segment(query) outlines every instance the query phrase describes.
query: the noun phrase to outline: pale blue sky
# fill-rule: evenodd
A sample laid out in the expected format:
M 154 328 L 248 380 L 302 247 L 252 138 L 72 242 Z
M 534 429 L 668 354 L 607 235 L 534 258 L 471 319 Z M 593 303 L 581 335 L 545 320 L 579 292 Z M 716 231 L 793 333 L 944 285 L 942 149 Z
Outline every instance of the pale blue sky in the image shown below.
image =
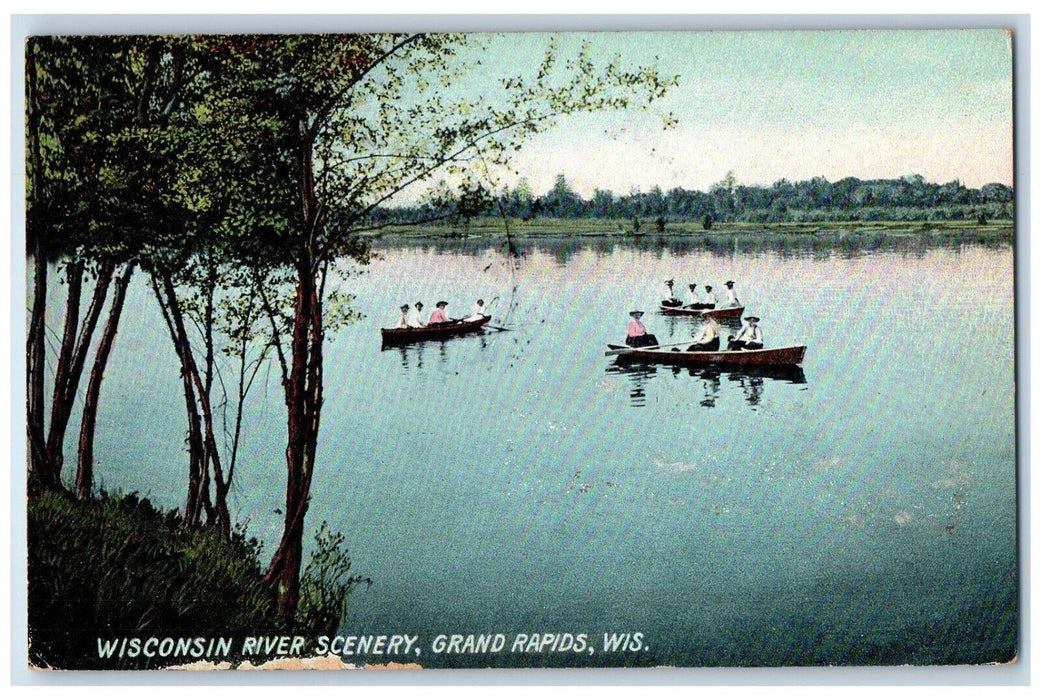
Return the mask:
M 628 65 L 650 64 L 657 56 L 662 73 L 680 75 L 679 85 L 656 107 L 679 118 L 676 127 L 663 133 L 656 113 L 612 113 L 574 117 L 528 143 L 515 160 L 515 168 L 528 179 L 537 194 L 546 191 L 560 172 L 585 196 L 598 186 L 622 194 L 656 186 L 706 190 L 732 172 L 741 184 L 771 184 L 781 178 L 800 180 L 819 175 L 833 181 L 844 177 L 891 178 L 915 173 L 935 182 L 959 181 L 974 188 L 993 181 L 1013 185 L 1012 94 L 1012 49 L 1010 36 L 1000 29 L 827 29 L 823 30 L 616 31 L 555 34 L 565 55 L 573 53 L 582 40 L 589 40 L 604 60 L 620 54 Z M 17 30 L 47 33 L 173 31 L 369 31 L 386 29 L 386 19 L 280 17 L 16 16 Z M 497 36 L 481 56 L 484 74 L 473 73 L 466 82 L 475 95 L 484 94 L 493 79 L 537 65 L 550 35 L 516 33 Z M 460 22 L 415 19 L 408 29 L 454 29 Z
M 650 63 L 657 56 L 662 73 L 680 75 L 680 83 L 659 106 L 679 118 L 676 127 L 664 133 L 656 116 L 641 113 L 594 115 L 572 118 L 529 143 L 515 162 L 537 193 L 548 189 L 559 172 L 584 195 L 598 186 L 621 194 L 657 186 L 705 190 L 732 170 L 742 184 L 771 184 L 779 179 L 800 180 L 819 175 L 833 181 L 843 177 L 890 178 L 916 173 L 938 183 L 957 179 L 973 188 L 993 181 L 1013 185 L 1012 94 L 1012 49 L 1010 36 L 1001 30 L 956 29 L 952 30 L 839 30 L 801 31 L 619 32 L 557 35 L 566 54 L 584 39 L 592 42 L 599 56 L 622 55 L 631 65 Z M 541 57 L 547 35 L 529 34 L 497 37 L 481 60 L 490 74 L 514 74 L 526 57 L 534 65 Z M 471 87 L 482 90 L 481 78 L 475 73 Z

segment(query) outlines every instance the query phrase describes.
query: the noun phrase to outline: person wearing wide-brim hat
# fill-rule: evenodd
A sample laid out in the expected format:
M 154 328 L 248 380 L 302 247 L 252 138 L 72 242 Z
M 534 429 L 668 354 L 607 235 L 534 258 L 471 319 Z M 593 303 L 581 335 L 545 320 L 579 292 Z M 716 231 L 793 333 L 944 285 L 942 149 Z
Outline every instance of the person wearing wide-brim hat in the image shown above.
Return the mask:
M 436 307 L 429 320 L 428 325 L 441 324 L 450 323 L 445 310 L 449 302 L 441 300 L 436 303 Z
M 421 301 L 417 301 L 413 306 L 413 308 L 409 313 L 407 322 L 409 327 L 416 328 L 424 327 L 426 324 L 422 319 L 421 315 L 422 313 L 423 305 Z
M 705 301 L 702 308 L 714 309 L 718 303 L 718 299 L 716 295 L 713 291 L 713 287 L 710 285 L 705 285 L 705 290 L 706 294 Z
M 720 341 L 719 332 L 720 326 L 714 317 L 707 314 L 703 316 L 703 321 L 700 330 L 696 336 L 693 344 L 686 349 L 689 351 L 700 351 L 705 352 L 718 351 L 720 346 Z
M 743 325 L 736 336 L 732 337 L 728 340 L 728 350 L 741 350 L 745 349 L 749 350 L 762 349 L 764 345 L 762 331 L 758 324 L 760 319 L 756 316 L 750 315 L 745 317 Z
M 469 315 L 463 320 L 470 322 L 479 320 L 487 315 L 487 311 L 485 307 L 483 298 L 478 298 L 471 310 Z
M 631 347 L 645 347 L 658 345 L 658 341 L 654 335 L 647 332 L 646 328 L 640 319 L 643 315 L 643 311 L 638 310 L 634 310 L 629 313 L 631 320 L 629 323 L 625 343 Z
M 407 328 L 409 325 L 409 314 L 410 304 L 403 304 L 400 308 L 399 318 L 395 327 L 398 328 Z
M 740 303 L 734 289 L 734 280 L 728 280 L 725 284 L 726 288 L 727 300 L 726 307 L 731 308 L 740 306 Z
M 682 301 L 675 297 L 673 291 L 674 279 L 669 279 L 664 281 L 669 291 L 669 298 L 661 300 L 661 305 L 664 307 L 678 307 L 682 306 Z

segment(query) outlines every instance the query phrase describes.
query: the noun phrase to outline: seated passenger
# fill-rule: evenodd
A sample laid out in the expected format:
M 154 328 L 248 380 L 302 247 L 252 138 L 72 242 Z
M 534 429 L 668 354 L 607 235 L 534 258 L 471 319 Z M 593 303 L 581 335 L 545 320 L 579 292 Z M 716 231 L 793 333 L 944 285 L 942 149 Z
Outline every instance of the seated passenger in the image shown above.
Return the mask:
M 483 299 L 478 299 L 472 308 L 469 316 L 464 319 L 466 321 L 475 321 L 479 320 L 487 315 L 484 305 Z
M 719 331 L 720 327 L 717 321 L 711 316 L 705 316 L 699 334 L 697 335 L 693 344 L 686 349 L 689 351 L 719 351 L 720 343 Z
M 445 310 L 448 304 L 446 300 L 437 302 L 435 311 L 431 315 L 427 325 L 446 324 L 451 322 L 447 316 Z
M 634 310 L 629 314 L 632 318 L 628 326 L 625 344 L 635 348 L 653 346 L 659 345 L 655 335 L 648 333 L 645 326 L 640 320 L 643 314 L 643 311 Z
M 701 308 L 714 309 L 718 302 L 717 296 L 715 294 L 712 290 L 713 288 L 709 285 L 705 285 L 706 295 L 705 302 Z
M 699 295 L 697 292 L 697 285 L 692 283 L 688 285 L 688 299 L 687 308 L 697 308 L 702 303 Z
M 400 313 L 395 328 L 402 329 L 410 327 L 408 321 L 410 305 L 409 304 L 405 304 L 400 307 Z
M 725 306 L 728 308 L 734 308 L 740 306 L 740 303 L 733 288 L 734 288 L 734 283 L 732 280 L 728 280 L 725 284 L 727 288 L 726 292 L 727 296 L 727 302 Z
M 669 298 L 662 300 L 661 305 L 665 307 L 678 307 L 682 306 L 682 301 L 676 298 L 673 293 L 673 288 L 674 280 L 671 279 L 664 281 L 669 291 Z
M 421 316 L 423 306 L 422 302 L 418 301 L 415 304 L 413 309 L 409 313 L 407 323 L 408 327 L 413 328 L 423 328 L 426 324 L 422 321 Z
M 763 348 L 763 337 L 761 329 L 758 325 L 759 318 L 755 316 L 747 316 L 744 323 L 736 336 L 728 339 L 728 350 L 740 350 L 744 349 L 753 350 Z

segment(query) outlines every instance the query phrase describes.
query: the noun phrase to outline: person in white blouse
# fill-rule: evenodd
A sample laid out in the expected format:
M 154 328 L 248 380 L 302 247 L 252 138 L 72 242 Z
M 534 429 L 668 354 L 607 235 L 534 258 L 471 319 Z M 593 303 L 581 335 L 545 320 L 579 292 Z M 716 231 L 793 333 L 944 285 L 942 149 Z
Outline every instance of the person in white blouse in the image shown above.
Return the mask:
M 751 350 L 763 348 L 763 337 L 761 328 L 758 326 L 759 318 L 755 316 L 747 316 L 744 323 L 736 336 L 728 339 L 728 350 L 739 350 L 746 349 Z
M 716 295 L 712 290 L 713 288 L 709 285 L 705 285 L 706 294 L 705 303 L 702 308 L 714 309 L 718 303 L 718 299 Z
M 467 321 L 477 321 L 487 315 L 485 308 L 483 299 L 478 299 L 472 308 L 471 307 L 470 315 L 463 320 Z
M 397 323 L 395 327 L 401 329 L 409 327 L 408 318 L 408 313 L 410 308 L 409 304 L 405 304 L 400 307 L 400 312 L 399 317 Z
M 719 331 L 720 327 L 718 323 L 713 317 L 705 315 L 704 320 L 699 333 L 696 337 L 693 344 L 686 349 L 689 351 L 718 351 L 720 344 Z
M 688 299 L 687 308 L 698 309 L 696 308 L 701 308 L 702 304 L 700 296 L 697 291 L 697 284 L 688 284 Z
M 674 296 L 673 290 L 674 280 L 670 279 L 665 281 L 665 285 L 667 286 L 669 293 L 669 298 L 665 299 L 661 301 L 661 306 L 666 307 L 679 307 L 683 305 L 682 301 Z
M 740 303 L 734 289 L 734 283 L 732 280 L 728 280 L 725 284 L 727 297 L 727 302 L 726 306 L 731 308 L 740 306 Z
M 417 301 L 412 309 L 409 313 L 407 323 L 408 327 L 416 328 L 425 327 L 426 323 L 422 319 L 421 315 L 423 306 L 422 302 Z

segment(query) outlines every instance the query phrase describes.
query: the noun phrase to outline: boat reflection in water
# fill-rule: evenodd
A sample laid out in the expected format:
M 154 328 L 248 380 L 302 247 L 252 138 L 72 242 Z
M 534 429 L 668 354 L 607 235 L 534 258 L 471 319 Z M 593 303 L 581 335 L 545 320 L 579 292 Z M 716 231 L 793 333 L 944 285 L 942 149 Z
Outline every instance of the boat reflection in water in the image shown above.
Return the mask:
M 608 374 L 616 374 L 623 373 L 627 375 L 630 383 L 630 389 L 629 393 L 631 405 L 635 407 L 646 407 L 646 386 L 649 379 L 658 373 L 659 368 L 657 365 L 641 363 L 628 363 L 620 364 L 616 362 L 610 365 L 606 370 Z
M 713 408 L 720 396 L 723 381 L 740 388 L 748 405 L 755 407 L 760 404 L 767 380 L 800 385 L 807 383 L 804 371 L 801 366 L 749 366 L 745 367 L 695 366 L 665 366 L 620 355 L 604 370 L 609 374 L 624 374 L 630 380 L 630 402 L 633 407 L 644 407 L 647 403 L 647 388 L 649 379 L 659 374 L 677 377 L 685 375 L 701 381 L 703 396 L 698 402 L 702 407 Z
M 396 352 L 400 359 L 400 365 L 403 371 L 423 370 L 425 361 L 434 360 L 438 366 L 447 367 L 449 359 L 448 345 L 454 344 L 462 344 L 471 347 L 476 346 L 481 351 L 485 350 L 488 346 L 487 338 L 483 334 L 466 338 L 468 342 L 450 339 L 414 341 L 406 344 L 383 344 L 380 352 L 391 351 Z

